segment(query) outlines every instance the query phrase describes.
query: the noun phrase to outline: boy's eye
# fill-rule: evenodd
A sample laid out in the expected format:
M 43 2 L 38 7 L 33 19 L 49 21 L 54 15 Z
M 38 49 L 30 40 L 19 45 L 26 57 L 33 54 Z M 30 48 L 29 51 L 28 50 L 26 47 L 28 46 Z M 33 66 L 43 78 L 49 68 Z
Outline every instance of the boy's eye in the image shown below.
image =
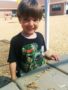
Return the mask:
M 34 19 L 34 21 L 38 21 L 38 19 Z
M 27 18 L 23 18 L 24 21 L 29 21 L 32 19 Z M 32 20 L 35 21 L 35 22 L 39 20 L 40 19 L 35 19 L 33 18 Z
M 28 18 L 23 18 L 24 21 L 28 21 Z

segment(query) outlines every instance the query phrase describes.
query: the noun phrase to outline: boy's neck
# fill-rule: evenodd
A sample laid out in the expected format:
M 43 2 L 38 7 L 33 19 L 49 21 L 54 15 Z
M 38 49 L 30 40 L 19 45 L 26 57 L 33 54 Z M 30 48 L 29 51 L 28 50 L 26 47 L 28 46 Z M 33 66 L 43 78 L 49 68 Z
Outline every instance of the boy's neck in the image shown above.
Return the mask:
M 26 38 L 31 39 L 33 39 L 37 37 L 37 36 L 35 32 L 32 34 L 27 34 L 23 32 L 20 33 Z

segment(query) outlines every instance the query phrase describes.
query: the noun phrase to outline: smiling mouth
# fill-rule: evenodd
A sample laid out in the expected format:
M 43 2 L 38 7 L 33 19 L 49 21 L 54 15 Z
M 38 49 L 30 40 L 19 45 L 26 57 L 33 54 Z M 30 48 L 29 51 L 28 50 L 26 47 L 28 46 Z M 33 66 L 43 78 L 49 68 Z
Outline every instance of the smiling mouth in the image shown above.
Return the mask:
M 28 28 L 29 32 L 30 31 L 34 30 L 34 28 Z

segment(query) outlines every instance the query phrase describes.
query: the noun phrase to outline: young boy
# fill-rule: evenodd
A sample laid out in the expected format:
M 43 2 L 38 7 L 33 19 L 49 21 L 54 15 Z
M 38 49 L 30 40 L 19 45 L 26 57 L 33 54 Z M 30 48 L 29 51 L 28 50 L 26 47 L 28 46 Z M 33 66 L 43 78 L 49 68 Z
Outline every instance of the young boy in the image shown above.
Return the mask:
M 27 4 L 22 1 L 21 1 L 18 7 L 17 12 L 17 16 L 21 25 L 22 29 L 22 32 L 21 32 L 17 35 L 12 38 L 10 45 L 9 57 L 8 58 L 9 66 L 11 75 L 11 79 L 14 80 L 17 78 L 15 77 L 20 77 L 21 75 L 20 73 L 21 71 L 26 73 L 27 72 L 28 72 L 33 69 L 29 69 L 33 67 L 36 68 L 36 67 L 38 63 L 39 60 L 42 64 L 42 61 L 44 61 L 42 56 L 41 54 L 42 50 L 41 52 L 42 48 L 43 48 L 45 52 L 44 55 L 44 56 L 48 58 L 49 59 L 56 60 L 59 58 L 55 55 L 53 55 L 49 56 L 46 52 L 46 48 L 43 36 L 38 32 L 36 32 L 39 23 L 42 18 L 43 12 L 42 7 L 41 9 L 40 5 L 35 5 L 33 6 L 28 3 L 29 4 Z M 38 61 L 34 62 L 36 61 L 32 61 L 32 59 L 35 60 L 35 59 Z M 32 63 L 32 64 L 30 63 L 31 61 Z

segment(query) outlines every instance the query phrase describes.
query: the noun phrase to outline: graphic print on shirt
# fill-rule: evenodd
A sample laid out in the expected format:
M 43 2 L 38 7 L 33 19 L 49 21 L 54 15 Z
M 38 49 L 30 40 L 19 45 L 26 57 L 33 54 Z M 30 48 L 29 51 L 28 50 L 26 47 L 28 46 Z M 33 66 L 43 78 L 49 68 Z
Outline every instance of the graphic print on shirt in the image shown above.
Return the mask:
M 26 72 L 30 71 L 44 64 L 45 64 L 45 60 L 42 55 L 42 51 L 40 50 L 38 50 L 38 45 L 35 43 L 31 43 L 33 44 L 28 44 L 23 47 L 22 50 L 22 54 L 25 58 L 26 56 L 26 62 L 21 63 L 22 65 L 22 69 Z

